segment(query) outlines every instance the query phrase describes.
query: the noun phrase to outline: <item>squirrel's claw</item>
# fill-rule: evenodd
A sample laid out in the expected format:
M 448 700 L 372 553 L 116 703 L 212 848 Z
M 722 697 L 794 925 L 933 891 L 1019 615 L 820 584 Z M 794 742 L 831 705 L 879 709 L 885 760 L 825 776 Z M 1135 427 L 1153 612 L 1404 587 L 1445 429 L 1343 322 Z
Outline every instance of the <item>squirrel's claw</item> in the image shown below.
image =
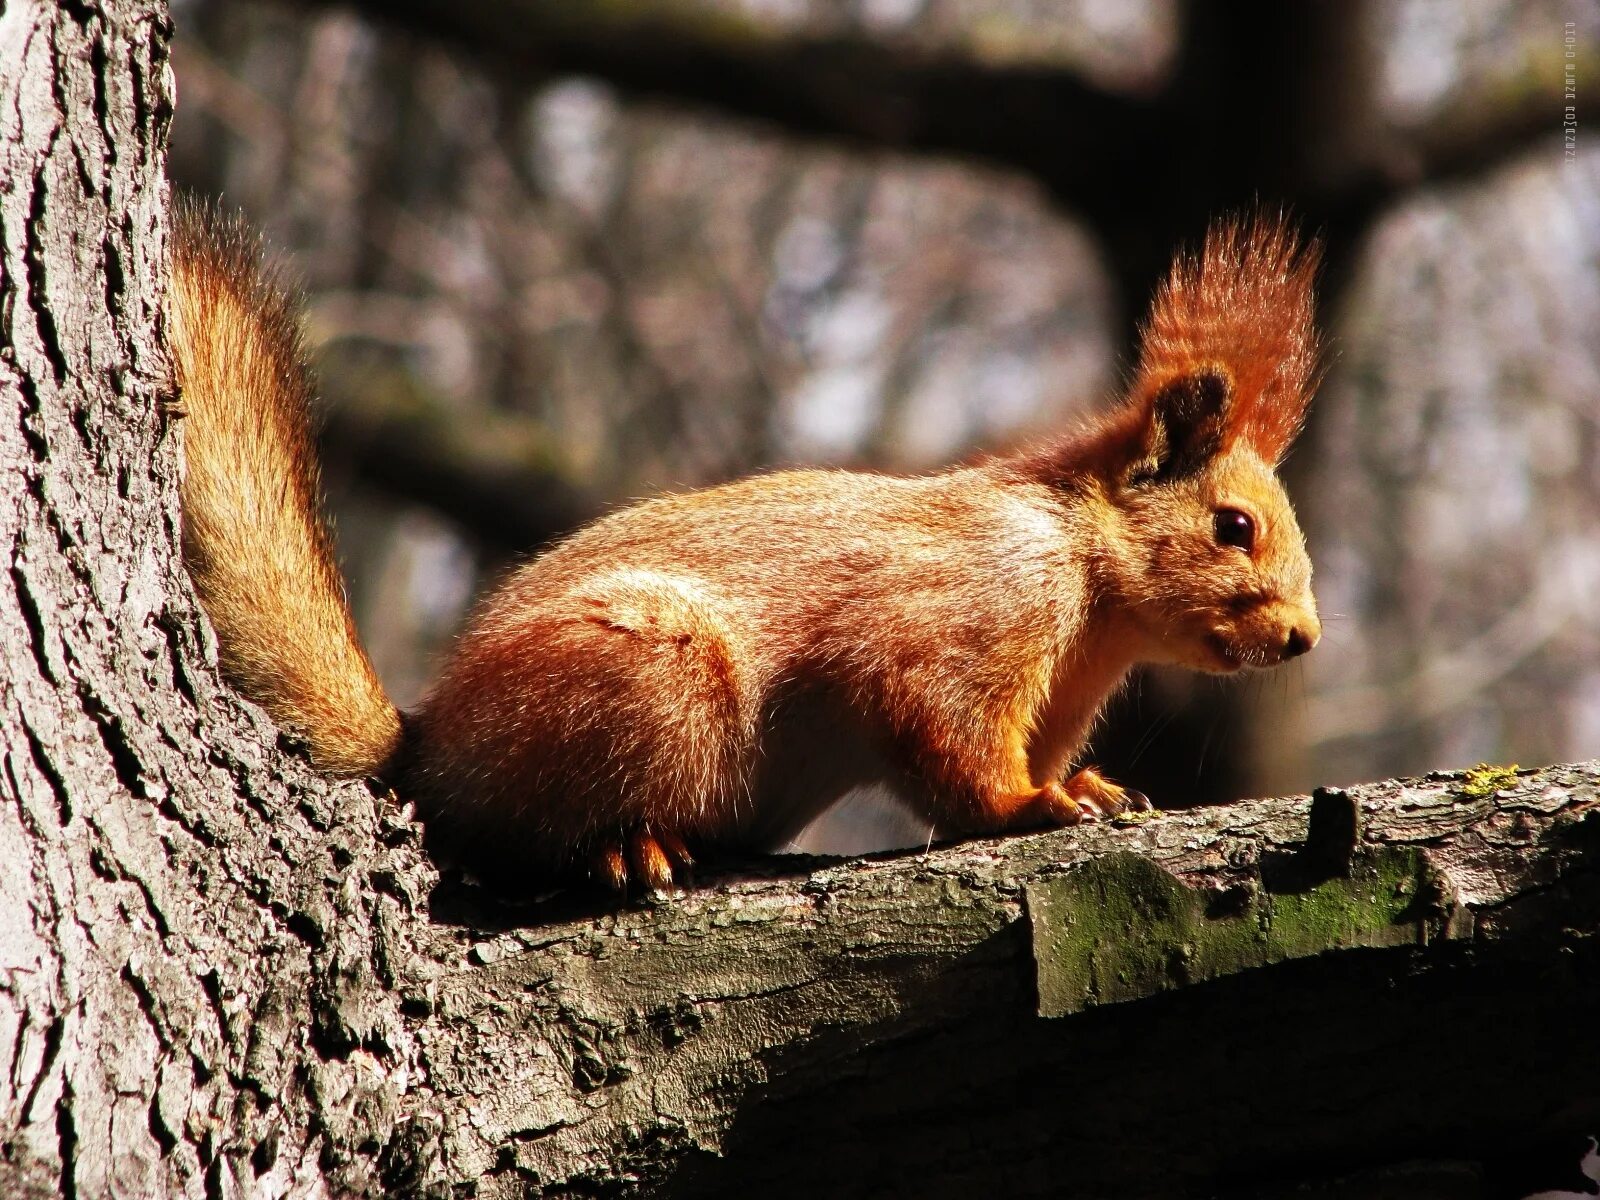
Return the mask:
M 609 845 L 600 850 L 594 857 L 591 868 L 591 875 L 604 886 L 615 892 L 621 893 L 626 891 L 628 879 L 627 865 L 620 845 Z
M 1130 812 L 1143 812 L 1152 810 L 1153 806 L 1148 797 L 1141 791 L 1121 787 L 1106 780 L 1095 769 L 1086 767 L 1078 771 L 1062 785 L 1066 793 L 1083 813 L 1085 820 L 1107 817 L 1114 817 Z
M 1125 787 L 1124 792 L 1126 800 L 1123 811 L 1146 812 L 1153 811 L 1154 807 L 1148 796 L 1140 790 Z
M 602 848 L 592 859 L 591 875 L 611 890 L 621 893 L 628 891 L 631 884 L 653 892 L 668 892 L 681 885 L 686 886 L 692 882 L 693 857 L 680 835 L 669 831 L 640 829 L 633 832 L 624 843 L 613 843 Z

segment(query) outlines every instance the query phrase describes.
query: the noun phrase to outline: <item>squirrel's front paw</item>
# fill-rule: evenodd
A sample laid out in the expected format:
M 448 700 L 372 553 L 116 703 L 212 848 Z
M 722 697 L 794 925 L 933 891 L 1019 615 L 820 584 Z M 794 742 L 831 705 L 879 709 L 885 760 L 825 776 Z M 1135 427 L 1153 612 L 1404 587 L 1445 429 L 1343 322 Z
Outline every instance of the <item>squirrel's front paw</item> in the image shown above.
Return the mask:
M 1040 824 L 1054 826 L 1070 826 L 1097 819 L 1100 814 L 1098 809 L 1091 803 L 1082 802 L 1073 796 L 1061 782 L 1050 782 L 1039 788 L 1030 800 L 1028 824 Z
M 1079 770 L 1059 787 L 1083 815 L 1082 819 L 1090 820 L 1133 812 L 1151 811 L 1153 807 L 1148 797 L 1141 791 L 1121 787 L 1106 780 L 1093 767 Z

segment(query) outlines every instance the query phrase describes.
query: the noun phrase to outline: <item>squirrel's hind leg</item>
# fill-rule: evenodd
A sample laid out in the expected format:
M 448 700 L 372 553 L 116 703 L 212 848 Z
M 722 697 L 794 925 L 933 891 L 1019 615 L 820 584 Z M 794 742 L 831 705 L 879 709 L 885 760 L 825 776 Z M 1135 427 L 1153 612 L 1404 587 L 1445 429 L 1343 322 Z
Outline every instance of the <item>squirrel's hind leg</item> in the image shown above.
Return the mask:
M 486 607 L 433 692 L 413 717 L 418 739 L 414 778 L 433 818 L 466 859 L 524 859 L 530 867 L 591 876 L 622 891 L 630 885 L 664 889 L 688 878 L 688 842 L 724 837 L 737 823 L 754 751 L 753 708 L 741 665 L 749 655 L 720 600 L 696 580 L 639 569 L 614 569 L 596 573 L 560 595 L 542 594 L 537 577 L 512 580 Z
M 626 892 L 631 884 L 653 891 L 663 892 L 692 883 L 693 857 L 683 839 L 673 832 L 640 828 L 625 839 L 605 846 L 593 857 L 592 873 L 602 884 L 619 893 Z
M 664 891 L 690 883 L 693 860 L 684 836 L 723 834 L 734 820 L 733 806 L 744 791 L 753 738 L 736 630 L 715 597 L 695 579 L 651 571 L 624 568 L 599 575 L 575 592 L 582 641 L 587 645 L 586 668 L 603 693 L 581 718 L 609 728 L 610 775 L 617 780 L 619 815 L 624 826 L 638 822 L 614 842 L 605 842 L 592 860 L 592 873 L 613 889 Z

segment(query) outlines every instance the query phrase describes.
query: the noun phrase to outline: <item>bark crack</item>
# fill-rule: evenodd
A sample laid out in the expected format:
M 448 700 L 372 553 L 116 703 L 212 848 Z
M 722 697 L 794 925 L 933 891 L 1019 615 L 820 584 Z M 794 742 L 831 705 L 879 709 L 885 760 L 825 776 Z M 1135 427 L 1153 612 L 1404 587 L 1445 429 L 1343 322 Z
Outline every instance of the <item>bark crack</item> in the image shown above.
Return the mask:
M 45 1028 L 40 1063 L 29 1084 L 21 1108 L 24 1119 L 36 1120 L 35 1105 L 44 1084 L 53 1072 L 65 1038 L 66 1021 L 65 1014 L 59 1014 Z
M 78 1139 L 73 1113 L 74 1094 L 71 1086 L 65 1086 L 56 1107 L 56 1125 L 60 1171 L 60 1194 L 67 1200 L 77 1200 L 78 1192 L 75 1173 Z
M 29 723 L 22 721 L 21 727 L 36 769 L 53 795 L 59 827 L 65 828 L 72 822 L 73 812 L 70 794 L 66 781 L 57 769 L 46 749 Z
M 130 742 L 122 717 L 108 711 L 100 700 L 86 688 L 79 688 L 82 706 L 97 732 L 118 780 L 130 795 L 141 801 L 149 801 L 151 797 L 144 775 L 143 759 Z
M 52 130 L 44 152 L 39 156 L 33 175 L 30 207 L 24 229 L 24 258 L 30 296 L 29 309 L 32 313 L 40 347 L 52 371 L 52 383 L 59 387 L 68 375 L 68 364 L 59 339 L 47 285 L 46 261 L 48 256 L 42 237 L 50 227 L 50 189 L 45 177 L 62 133 L 59 125 Z M 52 62 L 56 58 L 52 48 Z

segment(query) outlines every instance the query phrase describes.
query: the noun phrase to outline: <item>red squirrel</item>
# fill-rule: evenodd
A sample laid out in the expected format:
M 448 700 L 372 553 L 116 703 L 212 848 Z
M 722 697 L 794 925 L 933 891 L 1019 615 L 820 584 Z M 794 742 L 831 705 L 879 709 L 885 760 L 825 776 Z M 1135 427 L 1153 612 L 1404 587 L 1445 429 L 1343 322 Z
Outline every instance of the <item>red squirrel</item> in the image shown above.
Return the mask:
M 339 776 L 377 775 L 417 804 L 431 834 L 471 867 L 527 885 L 585 869 L 612 887 L 670 888 L 705 848 L 775 846 L 856 785 L 882 783 L 944 835 L 987 834 L 1076 823 L 1149 803 L 1073 762 L 1099 712 L 1136 663 L 1169 663 L 1219 675 L 1282 662 L 1314 647 L 1320 632 L 1304 540 L 1275 468 L 1299 429 L 1319 370 L 1313 291 L 1318 255 L 1282 219 L 1260 216 L 1215 224 L 1197 255 L 1180 255 L 1154 297 L 1125 396 L 1087 427 L 1044 445 L 915 478 L 842 470 L 790 470 L 641 502 L 598 520 L 517 569 L 477 605 L 432 691 L 403 718 L 386 695 L 357 636 L 322 513 L 298 310 L 242 224 L 189 207 L 175 221 L 170 334 L 185 429 L 184 550 L 229 679 L 305 741 L 314 764 Z

